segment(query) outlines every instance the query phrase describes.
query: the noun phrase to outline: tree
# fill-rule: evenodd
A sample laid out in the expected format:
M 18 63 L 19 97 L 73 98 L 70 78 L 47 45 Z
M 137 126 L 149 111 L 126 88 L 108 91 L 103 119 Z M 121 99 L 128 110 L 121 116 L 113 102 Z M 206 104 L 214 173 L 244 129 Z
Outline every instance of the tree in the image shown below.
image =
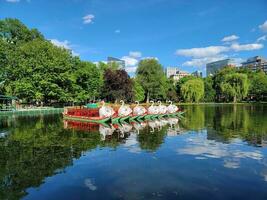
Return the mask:
M 75 80 L 76 86 L 76 101 L 80 102 L 84 102 L 88 100 L 88 99 L 95 100 L 95 98 L 99 97 L 100 95 L 100 91 L 103 84 L 103 82 L 100 71 L 93 63 L 82 61 L 78 61 L 78 65 L 75 65 L 77 69 L 76 70 L 73 75 Z
M 137 81 L 141 84 L 145 91 L 145 94 L 147 102 L 149 102 L 150 98 L 159 99 L 164 99 L 166 98 L 166 94 L 167 78 L 166 78 L 162 67 L 156 59 L 144 59 L 139 62 L 138 67 L 136 73 L 136 77 Z
M 177 95 L 176 90 L 175 84 L 173 80 L 174 79 L 169 78 L 171 79 L 168 79 L 167 85 L 166 98 L 169 100 L 176 102 L 179 100 Z
M 140 102 L 144 101 L 145 97 L 145 92 L 142 86 L 134 79 L 133 80 L 134 85 L 133 86 L 134 96 L 133 100 L 135 101 L 139 101 Z
M 211 76 L 209 76 L 203 79 L 204 81 L 204 92 L 205 90 L 204 101 L 207 102 L 213 102 L 215 99 L 216 92 L 213 87 L 213 80 Z
M 5 70 L 7 75 L 7 79 L 5 83 L 6 93 L 12 95 L 17 96 L 27 102 L 42 101 L 47 103 L 51 101 L 60 101 L 62 102 L 71 101 L 73 97 L 73 82 L 71 78 L 71 75 L 73 67 L 73 58 L 70 51 L 65 49 L 54 46 L 51 42 L 39 39 L 34 40 L 20 45 L 9 55 L 7 66 L 6 64 Z M 26 88 L 30 89 L 31 93 L 25 92 Z M 23 89 L 24 85 L 25 89 Z
M 0 38 L 3 39 L 9 43 L 11 43 L 15 45 L 18 43 L 23 43 L 31 41 L 35 39 L 44 39 L 43 35 L 36 29 L 29 29 L 22 23 L 17 19 L 7 18 L 3 20 L 0 20 Z
M 251 82 L 249 89 L 249 93 L 251 96 L 255 96 L 255 99 L 258 100 L 263 100 L 263 96 L 267 94 L 267 75 L 262 72 L 258 72 L 256 73 L 252 73 Z
M 183 84 L 189 80 L 195 79 L 198 77 L 193 76 L 189 75 L 191 76 L 187 76 L 180 78 L 176 84 L 176 92 L 177 94 L 181 99 L 182 95 L 181 89 Z
M 199 102 L 199 100 L 203 98 L 204 94 L 204 84 L 202 80 L 203 79 L 197 78 L 196 79 L 192 79 L 187 81 L 182 85 L 181 89 L 181 93 L 184 100 L 184 101 L 189 102 Z
M 117 101 L 119 100 L 132 101 L 133 97 L 133 82 L 125 70 L 118 70 L 107 69 L 104 73 L 104 77 L 103 96 L 104 98 L 109 101 Z
M 248 92 L 249 84 L 248 79 L 246 74 L 234 73 L 232 74 L 228 74 L 224 76 L 224 80 L 220 83 L 220 86 L 222 93 L 225 97 L 227 101 L 228 101 L 232 100 L 235 104 L 238 101 L 242 100 L 243 98 L 247 96 Z
M 217 101 L 221 101 L 225 100 L 224 97 L 221 86 L 221 83 L 225 80 L 225 76 L 231 74 L 236 73 L 236 68 L 235 68 L 231 66 L 227 66 L 223 68 L 217 72 L 213 78 L 213 88 L 214 88 L 216 93 L 215 100 Z

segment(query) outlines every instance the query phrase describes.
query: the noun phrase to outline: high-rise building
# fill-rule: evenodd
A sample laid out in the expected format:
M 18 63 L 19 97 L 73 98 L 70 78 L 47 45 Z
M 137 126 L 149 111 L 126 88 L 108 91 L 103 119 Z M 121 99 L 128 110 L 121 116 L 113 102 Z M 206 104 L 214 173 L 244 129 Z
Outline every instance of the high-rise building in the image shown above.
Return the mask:
M 118 65 L 120 69 L 125 69 L 125 61 L 117 58 L 112 57 L 108 57 L 107 60 L 107 64 L 109 65 L 113 63 L 119 64 Z
M 213 75 L 218 71 L 224 67 L 227 66 L 235 66 L 235 63 L 233 59 L 223 59 L 225 60 L 221 60 L 209 63 L 206 64 L 206 68 L 207 76 L 212 75 Z
M 194 72 L 190 75 L 194 75 L 193 76 L 202 78 L 202 72 L 198 70 Z
M 267 75 L 267 60 L 262 57 L 258 56 L 253 57 L 246 60 L 248 61 L 242 63 L 241 69 L 242 68 L 248 68 L 252 70 L 252 71 L 256 71 L 259 70 L 264 71 Z

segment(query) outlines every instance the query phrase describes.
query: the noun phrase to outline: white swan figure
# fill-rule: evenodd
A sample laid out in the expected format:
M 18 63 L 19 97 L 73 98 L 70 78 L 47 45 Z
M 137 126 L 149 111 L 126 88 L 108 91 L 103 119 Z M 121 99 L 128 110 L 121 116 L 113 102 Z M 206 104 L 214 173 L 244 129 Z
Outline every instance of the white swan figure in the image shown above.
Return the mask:
M 118 116 L 122 117 L 123 116 L 127 116 L 131 114 L 132 113 L 132 109 L 127 105 L 125 105 L 123 100 L 120 101 L 122 104 L 119 109 L 118 112 Z
M 133 114 L 136 115 L 144 115 L 146 113 L 146 109 L 142 106 L 140 106 L 138 101 L 136 101 L 137 105 L 133 108 Z
M 139 123 L 134 123 L 133 126 L 137 132 L 135 133 L 139 134 L 140 130 L 144 129 L 146 126 L 146 122 L 143 122 Z
M 159 113 L 160 114 L 166 114 L 167 112 L 167 106 L 161 104 L 161 101 L 158 101 L 159 105 L 158 107 Z
M 105 102 L 103 101 L 102 100 L 102 105 L 100 109 L 99 110 L 99 116 L 102 117 L 110 117 L 115 113 L 113 109 L 109 106 L 105 106 Z
M 167 108 L 167 112 L 170 113 L 174 113 L 178 111 L 178 107 L 177 106 L 172 104 L 172 101 L 168 101 L 170 102 L 170 104 Z
M 112 135 L 115 130 L 115 129 L 113 126 L 109 127 L 108 127 L 101 125 L 99 126 L 99 130 L 101 137 L 101 139 L 102 141 L 106 139 L 106 136 L 111 135 Z
M 158 114 L 158 109 L 155 105 L 154 107 L 154 101 L 151 101 L 149 102 L 153 104 L 148 108 L 148 114 Z

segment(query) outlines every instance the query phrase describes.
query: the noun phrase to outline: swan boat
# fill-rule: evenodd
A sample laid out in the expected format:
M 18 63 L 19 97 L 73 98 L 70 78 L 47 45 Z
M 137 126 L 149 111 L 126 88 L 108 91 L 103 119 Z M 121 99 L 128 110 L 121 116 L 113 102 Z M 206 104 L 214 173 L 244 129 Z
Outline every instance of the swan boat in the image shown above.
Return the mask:
M 152 104 L 147 108 L 143 106 L 139 105 L 139 102 L 133 105 L 125 105 L 123 101 L 121 101 L 121 106 L 117 107 L 113 106 L 113 107 L 106 105 L 105 102 L 101 102 L 101 105 L 95 104 L 88 104 L 83 107 L 64 107 L 63 118 L 66 120 L 78 121 L 82 122 L 103 123 L 111 123 L 113 124 L 127 122 L 141 122 L 145 120 L 151 120 L 158 119 L 166 117 L 182 117 L 183 112 L 172 105 L 172 101 L 171 103 L 166 111 L 162 112 L 161 106 L 162 108 L 161 101 L 159 106 L 156 105 L 151 101 Z

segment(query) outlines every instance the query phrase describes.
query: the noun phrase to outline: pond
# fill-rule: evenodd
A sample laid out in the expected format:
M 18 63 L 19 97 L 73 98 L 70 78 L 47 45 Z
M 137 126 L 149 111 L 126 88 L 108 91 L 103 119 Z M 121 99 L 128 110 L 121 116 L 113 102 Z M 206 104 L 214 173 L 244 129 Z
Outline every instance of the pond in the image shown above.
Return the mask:
M 110 126 L 76 123 L 63 121 L 62 116 L 57 114 L 49 115 L 0 117 L 0 199 L 76 199 L 196 199 L 267 199 L 267 104 L 260 105 L 212 105 L 182 106 L 186 112 L 183 119 L 172 118 L 141 123 L 126 124 Z

